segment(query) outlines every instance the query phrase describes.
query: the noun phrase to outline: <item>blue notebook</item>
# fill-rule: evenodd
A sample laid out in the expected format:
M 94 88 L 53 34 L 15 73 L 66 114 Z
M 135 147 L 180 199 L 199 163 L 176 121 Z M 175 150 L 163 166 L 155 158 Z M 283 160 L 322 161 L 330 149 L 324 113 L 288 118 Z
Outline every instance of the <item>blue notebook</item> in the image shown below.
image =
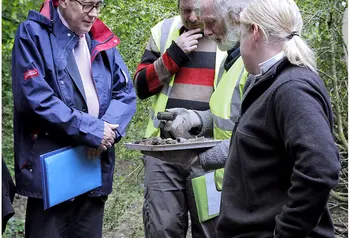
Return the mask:
M 40 156 L 42 172 L 42 185 L 44 205 L 45 210 L 53 206 L 73 198 L 96 188 L 102 186 L 101 161 L 99 157 L 92 160 L 87 159 L 87 147 L 81 146 L 77 147 L 66 147 L 44 154 Z

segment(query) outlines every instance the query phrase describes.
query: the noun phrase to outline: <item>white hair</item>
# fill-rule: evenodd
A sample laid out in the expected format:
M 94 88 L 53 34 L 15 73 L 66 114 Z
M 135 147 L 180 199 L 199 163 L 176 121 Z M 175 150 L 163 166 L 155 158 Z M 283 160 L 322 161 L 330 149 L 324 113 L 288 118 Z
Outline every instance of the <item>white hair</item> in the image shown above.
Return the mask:
M 239 18 L 239 15 L 244 8 L 246 8 L 251 0 L 213 0 L 213 6 L 214 14 L 216 14 L 216 15 L 226 19 L 229 17 L 230 18 L 235 17 Z
M 310 49 L 306 43 L 301 37 L 301 32 L 303 25 L 303 21 L 299 9 L 293 0 L 253 0 L 248 7 L 244 9 L 240 17 L 241 24 L 245 25 L 247 30 L 252 24 L 257 25 L 264 35 L 265 36 L 266 44 L 271 45 L 277 44 L 283 46 L 283 49 L 287 58 L 292 64 L 300 66 L 305 66 L 317 73 L 314 52 Z

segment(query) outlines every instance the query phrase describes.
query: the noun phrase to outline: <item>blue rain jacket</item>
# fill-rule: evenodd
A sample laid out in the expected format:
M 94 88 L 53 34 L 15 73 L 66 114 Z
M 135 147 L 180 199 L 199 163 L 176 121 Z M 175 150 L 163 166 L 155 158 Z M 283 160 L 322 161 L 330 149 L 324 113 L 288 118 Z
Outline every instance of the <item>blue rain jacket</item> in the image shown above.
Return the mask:
M 100 106 L 98 119 L 88 114 L 85 93 L 72 50 L 78 42 L 79 37 L 63 25 L 52 2 L 46 1 L 40 13 L 35 11 L 30 11 L 27 20 L 20 25 L 16 33 L 12 58 L 12 75 L 14 106 L 14 141 L 15 169 L 17 192 L 25 196 L 42 198 L 42 183 L 40 163 L 40 155 L 66 146 L 84 145 L 90 147 L 97 148 L 103 139 L 104 122 L 119 124 L 116 141 L 117 143 L 125 133 L 126 128 L 136 110 L 136 95 L 127 68 L 116 48 L 120 40 L 97 18 L 90 32 L 86 35 L 91 54 L 92 70 Z M 95 196 L 108 195 L 112 190 L 112 185 L 115 160 L 115 153 L 113 147 L 101 154 L 102 186 L 90 192 L 88 196 Z

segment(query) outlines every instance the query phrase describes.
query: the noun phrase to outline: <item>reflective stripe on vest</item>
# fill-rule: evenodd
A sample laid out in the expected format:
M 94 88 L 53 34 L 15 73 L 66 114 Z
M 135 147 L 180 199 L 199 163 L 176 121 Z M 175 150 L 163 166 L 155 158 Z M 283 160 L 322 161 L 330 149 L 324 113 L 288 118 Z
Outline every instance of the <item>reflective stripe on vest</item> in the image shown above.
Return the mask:
M 214 178 L 216 189 L 217 191 L 221 191 L 222 189 L 222 185 L 224 173 L 224 168 L 220 168 L 222 169 L 218 169 L 214 171 Z
M 172 41 L 176 39 L 179 35 L 178 29 L 181 23 L 181 18 L 178 16 L 173 18 L 164 20 L 151 29 L 152 35 L 155 42 L 160 53 L 161 54 L 165 53 L 165 49 L 169 47 Z M 174 75 L 169 82 L 169 84 L 165 84 L 159 94 L 153 96 L 152 108 L 150 111 L 150 119 L 149 119 L 145 135 L 146 138 L 158 136 L 160 135 L 160 131 L 158 127 L 159 122 L 156 116 L 158 112 L 165 110 L 166 104 L 171 91 L 174 80 Z
M 182 24 L 180 16 L 175 17 L 170 19 L 166 19 L 159 23 L 151 29 L 152 36 L 156 44 L 161 55 L 165 52 L 166 49 L 170 47 L 171 43 L 177 39 L 179 35 L 179 31 Z M 160 136 L 159 121 L 156 117 L 157 113 L 160 112 L 165 111 L 166 105 L 173 86 L 174 82 L 175 75 L 173 75 L 168 84 L 164 84 L 162 91 L 153 97 L 152 110 L 150 110 L 150 118 L 147 127 L 145 135 L 146 138 Z M 217 78 L 217 74 L 223 60 L 228 54 L 217 49 L 216 53 L 215 78 Z
M 240 56 L 229 70 L 223 73 L 219 73 L 219 75 L 222 74 L 222 77 L 217 79 L 215 86 L 216 86 L 210 100 L 210 108 L 213 115 L 214 129 L 213 133 L 215 139 L 230 139 L 234 125 L 234 123 L 238 117 L 244 85 L 248 74 L 245 70 L 242 58 Z

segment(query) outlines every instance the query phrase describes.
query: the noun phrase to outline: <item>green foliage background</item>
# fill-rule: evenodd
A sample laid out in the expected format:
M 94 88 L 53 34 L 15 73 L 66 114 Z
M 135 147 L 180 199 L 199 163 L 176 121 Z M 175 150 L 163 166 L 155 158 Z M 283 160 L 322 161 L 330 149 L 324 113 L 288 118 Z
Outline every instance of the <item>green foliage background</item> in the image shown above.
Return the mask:
M 340 151 L 343 168 L 340 183 L 335 189 L 330 202 L 330 206 L 342 208 L 339 216 L 335 220 L 337 232 L 340 237 L 347 236 L 347 215 L 343 210 L 347 210 L 347 190 L 348 148 L 347 144 L 348 126 L 347 116 L 348 112 L 348 75 L 344 61 L 344 46 L 341 36 L 341 29 L 343 12 L 347 3 L 339 0 L 296 0 L 303 14 L 305 26 L 303 35 L 311 46 L 316 50 L 320 74 L 331 94 L 333 108 L 336 120 L 334 134 Z M 121 143 L 143 137 L 147 121 L 150 104 L 150 100 L 138 101 L 137 112 L 129 127 L 127 135 L 117 146 L 117 161 L 115 173 L 114 191 L 109 198 L 106 205 L 104 237 L 143 237 L 143 230 L 141 208 L 143 197 L 143 172 L 140 152 L 126 150 Z M 176 0 L 159 0 L 155 1 L 147 0 L 105 0 L 108 6 L 100 16 L 122 41 L 118 47 L 131 73 L 134 74 L 137 65 L 144 51 L 150 32 L 150 28 L 160 20 L 177 14 Z M 25 19 L 30 9 L 39 9 L 42 2 L 41 0 L 3 0 L 2 5 L 2 124 L 2 155 L 13 175 L 12 97 L 11 80 L 11 50 L 16 29 L 19 23 Z M 23 214 L 17 214 L 15 219 L 11 220 L 5 235 L 17 234 L 21 238 L 23 234 Z M 345 218 L 341 216 L 344 212 Z

